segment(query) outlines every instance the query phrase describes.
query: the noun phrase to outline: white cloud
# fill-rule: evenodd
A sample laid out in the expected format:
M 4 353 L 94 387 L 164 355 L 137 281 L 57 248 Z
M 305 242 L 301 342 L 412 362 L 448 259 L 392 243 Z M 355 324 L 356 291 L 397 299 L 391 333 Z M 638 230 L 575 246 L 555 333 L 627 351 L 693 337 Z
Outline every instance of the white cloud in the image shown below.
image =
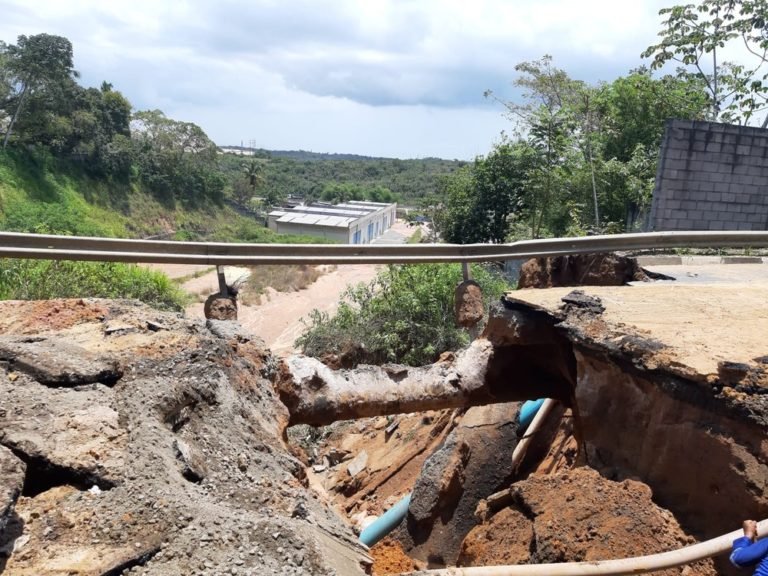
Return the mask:
M 508 127 L 499 110 L 481 96 L 487 87 L 508 95 L 516 63 L 550 53 L 571 75 L 588 80 L 609 79 L 640 64 L 639 53 L 654 40 L 662 0 L 536 0 L 419 0 L 292 0 L 229 0 L 209 1 L 89 0 L 0 0 L 0 39 L 13 42 L 17 35 L 44 32 L 64 35 L 74 43 L 76 64 L 86 83 L 96 85 L 108 79 L 139 108 L 160 108 L 170 115 L 198 123 L 221 144 L 256 139 L 258 146 L 401 156 L 439 156 L 468 158 L 489 149 L 495 134 Z

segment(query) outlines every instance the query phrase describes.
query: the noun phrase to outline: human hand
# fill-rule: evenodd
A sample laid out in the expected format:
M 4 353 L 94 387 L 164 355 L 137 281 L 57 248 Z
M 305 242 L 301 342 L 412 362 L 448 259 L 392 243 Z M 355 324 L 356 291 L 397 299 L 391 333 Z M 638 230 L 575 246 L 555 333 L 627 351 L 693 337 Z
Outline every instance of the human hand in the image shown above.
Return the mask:
M 757 537 L 757 522 L 753 520 L 745 520 L 743 523 L 743 527 L 744 535 L 754 541 Z

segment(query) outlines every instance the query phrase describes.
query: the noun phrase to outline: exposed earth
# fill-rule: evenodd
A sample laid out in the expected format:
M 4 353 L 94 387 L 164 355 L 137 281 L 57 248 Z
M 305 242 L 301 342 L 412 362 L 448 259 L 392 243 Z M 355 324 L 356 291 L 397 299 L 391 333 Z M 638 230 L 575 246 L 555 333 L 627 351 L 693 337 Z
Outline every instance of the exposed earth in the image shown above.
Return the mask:
M 431 374 L 451 379 L 463 361 L 488 362 L 471 368 L 509 402 L 368 418 L 316 428 L 304 425 L 288 428 L 289 408 L 281 402 L 275 385 L 301 361 L 275 357 L 252 330 L 233 322 L 206 321 L 155 311 L 137 303 L 96 300 L 0 302 L 0 573 L 11 575 L 79 575 L 396 574 L 428 568 L 609 559 L 671 550 L 737 529 L 745 517 L 768 517 L 768 282 L 757 280 L 746 286 L 725 282 L 689 284 L 666 281 L 627 286 L 536 289 L 513 291 L 492 308 L 485 332 L 466 352 L 445 356 Z M 526 434 L 517 422 L 521 401 L 537 397 L 543 390 L 560 401 L 515 467 L 510 459 Z M 406 519 L 387 539 L 368 552 L 354 534 L 409 493 L 413 495 Z M 733 574 L 720 558 L 661 572 L 665 574 Z M 352 381 L 372 372 L 364 366 L 335 375 Z M 401 367 L 386 368 L 395 381 L 405 373 Z M 324 386 L 321 377 L 309 378 L 308 386 Z M 491 346 L 492 354 L 474 354 Z

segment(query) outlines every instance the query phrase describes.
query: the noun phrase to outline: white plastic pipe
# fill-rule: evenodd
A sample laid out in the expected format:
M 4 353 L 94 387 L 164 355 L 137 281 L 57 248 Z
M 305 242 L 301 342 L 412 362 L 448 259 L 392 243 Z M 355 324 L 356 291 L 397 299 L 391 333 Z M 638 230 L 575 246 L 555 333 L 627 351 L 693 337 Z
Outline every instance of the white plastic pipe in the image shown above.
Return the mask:
M 546 419 L 549 413 L 558 401 L 551 399 L 546 399 L 537 412 L 523 436 L 518 443 L 513 452 L 512 459 L 512 470 L 516 470 L 522 460 L 533 437 Z
M 613 576 L 648 573 L 692 563 L 730 551 L 734 540 L 744 534 L 740 529 L 707 541 L 673 551 L 632 558 L 585 562 L 529 565 L 495 566 L 460 568 L 452 568 L 405 573 L 401 576 L 567 576 Z M 758 523 L 758 534 L 765 534 L 768 529 L 768 518 Z

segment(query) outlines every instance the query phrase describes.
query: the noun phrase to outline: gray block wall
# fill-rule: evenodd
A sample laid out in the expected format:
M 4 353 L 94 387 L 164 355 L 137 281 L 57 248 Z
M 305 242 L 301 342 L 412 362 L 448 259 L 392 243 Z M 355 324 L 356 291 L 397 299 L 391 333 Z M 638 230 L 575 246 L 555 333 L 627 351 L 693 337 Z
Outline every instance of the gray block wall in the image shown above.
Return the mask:
M 662 144 L 651 210 L 650 227 L 657 231 L 688 230 L 768 230 L 768 130 L 758 128 L 699 121 L 669 120 Z

